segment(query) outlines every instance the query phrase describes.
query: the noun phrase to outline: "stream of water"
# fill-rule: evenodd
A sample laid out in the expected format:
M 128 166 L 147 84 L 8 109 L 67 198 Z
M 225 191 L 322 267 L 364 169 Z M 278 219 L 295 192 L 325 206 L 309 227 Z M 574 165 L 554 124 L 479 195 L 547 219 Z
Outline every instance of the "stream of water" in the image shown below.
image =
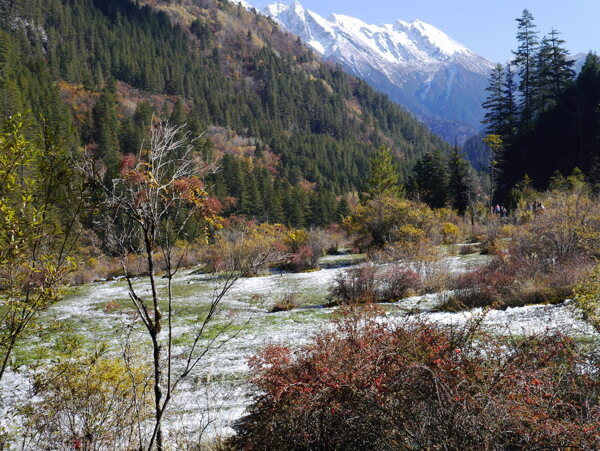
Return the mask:
M 208 435 L 229 434 L 231 423 L 242 415 L 251 398 L 251 388 L 247 381 L 248 370 L 247 359 L 267 344 L 299 346 L 305 343 L 317 332 L 327 325 L 336 309 L 323 307 L 333 281 L 353 262 L 347 255 L 324 259 L 325 269 L 306 273 L 275 273 L 266 276 L 240 279 L 221 301 L 221 314 L 208 332 L 232 322 L 233 326 L 217 343 L 219 347 L 208 352 L 196 370 L 177 393 L 168 416 L 170 429 L 191 432 L 201 424 L 209 424 Z M 50 357 L 52 351 L 66 336 L 77 337 L 87 347 L 104 341 L 119 350 L 129 326 L 135 316 L 125 281 L 108 281 L 94 283 L 73 289 L 66 297 L 43 314 L 39 330 L 25 341 L 17 352 L 16 361 L 22 364 L 20 368 L 7 374 L 0 389 L 4 396 L 0 413 L 0 427 L 11 422 L 11 406 L 28 395 L 28 359 Z M 496 333 L 520 335 L 552 329 L 558 329 L 572 336 L 597 337 L 591 327 L 583 321 L 571 302 L 555 305 L 537 305 L 488 312 L 483 324 Z M 221 283 L 215 277 L 186 270 L 176 276 L 174 287 L 176 320 L 174 324 L 175 355 L 185 355 L 200 320 Z M 408 316 L 447 325 L 462 325 L 475 315 L 482 314 L 480 309 L 459 313 L 435 312 L 431 310 L 445 297 L 441 294 L 412 297 L 385 306 L 388 321 L 402 320 Z M 441 264 L 458 272 L 472 269 L 486 262 L 485 256 L 447 257 Z M 273 303 L 284 296 L 293 297 L 301 308 L 286 312 L 269 313 Z M 148 343 L 145 332 L 138 325 L 130 339 L 143 347 Z M 137 278 L 133 284 L 140 295 L 149 295 L 147 278 Z M 166 280 L 160 280 L 159 290 L 166 291 Z M 177 367 L 183 366 L 183 359 L 176 359 Z

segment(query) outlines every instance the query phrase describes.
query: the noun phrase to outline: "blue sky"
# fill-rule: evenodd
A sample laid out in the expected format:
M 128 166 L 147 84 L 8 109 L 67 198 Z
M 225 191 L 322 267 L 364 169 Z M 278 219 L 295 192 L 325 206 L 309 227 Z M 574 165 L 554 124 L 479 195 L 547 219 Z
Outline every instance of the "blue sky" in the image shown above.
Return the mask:
M 535 22 L 539 31 L 544 34 L 549 32 L 552 27 L 561 32 L 568 48 L 574 54 L 591 50 L 600 51 L 600 0 L 405 0 L 300 0 L 305 7 L 325 16 L 333 12 L 357 17 L 367 22 L 376 24 L 393 22 L 398 19 L 409 21 L 419 19 L 437 27 L 462 44 L 495 62 L 503 62 L 511 57 L 510 51 L 516 47 L 516 18 L 520 16 L 523 9 L 528 8 L 535 17 Z M 258 7 L 272 2 L 268 1 L 248 1 Z M 292 0 L 283 0 L 285 4 Z

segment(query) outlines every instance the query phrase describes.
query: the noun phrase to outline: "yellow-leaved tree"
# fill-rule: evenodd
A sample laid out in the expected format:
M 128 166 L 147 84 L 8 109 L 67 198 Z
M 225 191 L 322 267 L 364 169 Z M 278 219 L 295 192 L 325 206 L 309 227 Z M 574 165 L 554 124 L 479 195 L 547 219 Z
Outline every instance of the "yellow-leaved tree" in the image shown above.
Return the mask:
M 33 140 L 27 138 L 28 125 L 23 116 L 15 115 L 5 121 L 0 136 L 0 379 L 4 376 L 18 340 L 25 335 L 41 311 L 45 309 L 58 299 L 64 277 L 74 266 L 69 254 L 76 225 L 76 215 L 58 220 L 54 209 L 57 202 L 57 192 L 68 183 L 69 174 L 65 147 L 60 139 L 46 129 L 40 137 Z M 77 213 L 77 205 L 71 211 Z

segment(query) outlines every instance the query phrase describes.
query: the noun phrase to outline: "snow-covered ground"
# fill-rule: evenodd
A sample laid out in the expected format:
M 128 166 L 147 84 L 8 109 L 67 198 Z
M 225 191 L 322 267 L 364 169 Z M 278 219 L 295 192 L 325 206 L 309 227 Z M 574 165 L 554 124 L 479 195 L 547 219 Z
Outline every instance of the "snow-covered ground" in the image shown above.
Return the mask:
M 208 434 L 229 434 L 231 423 L 242 415 L 251 395 L 247 377 L 248 372 L 247 359 L 267 344 L 299 346 L 326 325 L 335 309 L 323 307 L 333 280 L 348 268 L 335 265 L 337 259 L 348 263 L 348 256 L 328 257 L 325 270 L 305 273 L 276 273 L 266 276 L 240 279 L 222 300 L 220 315 L 209 332 L 213 337 L 217 327 L 234 322 L 223 337 L 226 341 L 217 341 L 221 346 L 208 352 L 197 369 L 180 389 L 172 405 L 169 426 L 174 429 L 191 431 L 201 423 L 211 422 Z M 135 317 L 124 280 L 89 284 L 74 290 L 44 314 L 42 324 L 51 325 L 56 334 L 42 328 L 24 344 L 17 354 L 17 362 L 23 362 L 23 366 L 4 377 L 0 391 L 3 395 L 0 427 L 10 422 L 9 407 L 28 394 L 27 356 L 40 354 L 39 348 L 50 350 L 63 334 L 76 334 L 89 344 L 107 341 L 117 349 L 124 339 L 125 325 Z M 556 328 L 573 336 L 596 336 L 569 301 L 562 304 L 547 306 L 529 306 L 485 313 L 484 325 L 496 333 L 520 335 Z M 221 282 L 213 276 L 184 271 L 177 275 L 174 288 L 176 321 L 175 332 L 176 355 L 185 353 L 202 316 Z M 411 297 L 385 306 L 388 321 L 401 321 L 409 317 L 450 325 L 463 325 L 473 316 L 482 314 L 481 309 L 460 313 L 433 312 L 433 308 L 444 300 L 447 292 L 434 295 Z M 478 256 L 444 258 L 442 265 L 455 271 L 465 271 L 484 263 L 486 259 Z M 271 305 L 284 296 L 293 296 L 302 307 L 289 312 L 269 313 Z M 142 296 L 148 294 L 147 279 L 139 278 L 133 284 Z M 133 339 L 142 346 L 147 346 L 146 333 L 138 326 Z M 166 280 L 160 280 L 159 289 L 166 290 Z M 178 359 L 176 365 L 183 366 L 183 359 Z

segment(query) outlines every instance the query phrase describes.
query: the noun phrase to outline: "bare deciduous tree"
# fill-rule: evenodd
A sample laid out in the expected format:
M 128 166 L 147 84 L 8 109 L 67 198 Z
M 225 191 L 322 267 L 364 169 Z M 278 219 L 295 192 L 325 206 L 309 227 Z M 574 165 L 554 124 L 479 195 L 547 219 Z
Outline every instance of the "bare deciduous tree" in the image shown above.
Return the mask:
M 159 121 L 152 126 L 149 140 L 137 159 L 124 157 L 119 178 L 106 182 L 104 170 L 97 168 L 92 159 L 86 159 L 82 169 L 87 178 L 104 194 L 104 200 L 107 240 L 113 248 L 123 256 L 123 268 L 131 299 L 151 340 L 152 353 L 154 407 L 154 425 L 146 446 L 148 450 L 164 450 L 163 419 L 177 388 L 198 365 L 207 352 L 223 343 L 223 336 L 233 320 L 220 324 L 216 333 L 211 332 L 209 340 L 206 336 L 207 327 L 220 311 L 220 302 L 236 281 L 239 273 L 238 268 L 230 268 L 209 302 L 207 311 L 192 333 L 191 344 L 185 352 L 183 364 L 174 369 L 173 340 L 173 322 L 176 316 L 173 306 L 173 279 L 180 269 L 187 245 L 191 240 L 208 234 L 210 229 L 218 226 L 217 219 L 206 202 L 208 195 L 199 176 L 202 163 L 194 159 L 192 141 L 184 126 L 179 127 Z M 143 295 L 134 285 L 127 257 L 131 254 L 145 255 L 150 296 Z M 159 291 L 157 270 L 165 271 L 163 277 L 166 281 L 166 292 Z

